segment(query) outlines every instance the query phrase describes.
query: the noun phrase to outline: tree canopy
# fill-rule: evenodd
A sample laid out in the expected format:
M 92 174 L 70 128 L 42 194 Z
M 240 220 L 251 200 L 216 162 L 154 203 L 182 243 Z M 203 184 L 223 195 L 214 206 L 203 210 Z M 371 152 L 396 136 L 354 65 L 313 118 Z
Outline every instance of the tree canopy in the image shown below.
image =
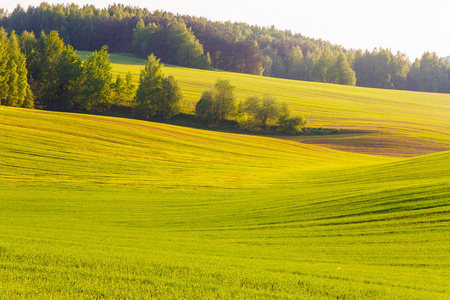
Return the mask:
M 204 92 L 196 106 L 196 114 L 198 118 L 207 123 L 215 123 L 223 121 L 227 118 L 235 114 L 236 105 L 236 101 L 234 93 L 234 86 L 232 86 L 229 80 L 224 80 L 218 79 L 215 84 L 213 89 L 208 91 Z
M 31 108 L 33 107 L 33 96 L 27 79 L 28 71 L 26 67 L 26 58 L 20 49 L 20 45 L 18 37 L 13 30 L 9 36 L 9 38 L 3 28 L 0 28 L 0 102 L 2 105 Z
M 178 83 L 173 76 L 165 77 L 159 60 L 155 55 L 151 54 L 146 62 L 143 70 L 141 71 L 139 85 L 136 94 L 136 102 L 135 111 L 137 115 L 147 119 L 156 115 L 167 119 L 172 117 L 180 112 L 180 103 L 182 99 L 182 94 Z
M 38 36 L 43 32 L 47 33 L 57 29 L 62 40 L 76 49 L 93 51 L 100 50 L 103 45 L 108 45 L 111 52 L 132 53 L 146 57 L 152 53 L 159 57 L 163 62 L 204 69 L 211 68 L 237 72 L 292 79 L 354 85 L 353 72 L 358 86 L 395 89 L 406 89 L 437 92 L 449 92 L 450 81 L 448 60 L 443 59 L 437 64 L 431 64 L 427 54 L 419 60 L 427 67 L 420 68 L 418 63 L 411 63 L 404 53 L 393 53 L 388 49 L 376 48 L 371 51 L 349 49 L 318 39 L 309 38 L 287 30 L 278 30 L 273 26 L 267 27 L 253 26 L 243 23 L 215 22 L 202 17 L 195 17 L 184 15 L 175 15 L 168 12 L 155 11 L 151 12 L 146 9 L 114 4 L 100 10 L 91 5 L 80 7 L 74 4 L 60 5 L 50 5 L 42 2 L 38 7 L 29 6 L 26 10 L 19 6 L 11 13 L 0 16 L 0 24 L 10 33 L 13 29 L 20 34 L 24 31 L 33 32 Z

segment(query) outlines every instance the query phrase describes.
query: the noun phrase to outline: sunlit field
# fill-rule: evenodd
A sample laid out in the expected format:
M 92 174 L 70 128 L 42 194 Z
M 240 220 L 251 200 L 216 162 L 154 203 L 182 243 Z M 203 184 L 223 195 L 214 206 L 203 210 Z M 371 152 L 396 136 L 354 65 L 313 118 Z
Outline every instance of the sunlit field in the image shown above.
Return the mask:
M 219 132 L 123 118 L 0 107 L 0 299 L 159 299 L 446 299 L 450 293 L 450 122 L 450 95 L 381 90 L 285 80 L 238 74 L 165 66 L 165 74 L 173 74 L 179 81 L 191 109 L 204 90 L 210 88 L 218 78 L 228 79 L 236 86 L 239 100 L 254 93 L 271 93 L 308 118 L 310 126 L 355 130 L 350 134 L 319 136 L 272 137 Z M 112 54 L 113 72 L 118 73 L 132 71 L 136 81 L 144 60 Z
M 0 263 L 1 269 L 0 298 L 266 298 L 338 298 L 359 299 L 363 298 L 442 299 L 449 291 L 449 228 L 450 172 L 449 151 L 407 160 L 347 153 L 280 139 L 210 132 L 142 121 L 105 117 L 37 111 L 1 107 L 0 188 Z
M 425 93 L 355 87 L 280 79 L 220 71 L 206 71 L 166 65 L 163 71 L 168 75 L 174 75 L 181 85 L 187 105 L 187 109 L 193 112 L 196 103 L 200 98 L 202 92 L 212 87 L 218 78 L 229 80 L 235 86 L 238 100 L 243 100 L 248 96 L 256 94 L 261 95 L 268 93 L 289 104 L 293 111 L 306 117 L 311 127 L 322 127 L 355 130 L 354 134 L 343 136 L 286 137 L 287 138 L 307 143 L 316 144 L 335 149 L 360 153 L 399 157 L 410 157 L 442 151 L 450 150 L 450 94 Z M 111 60 L 114 74 L 123 74 L 130 72 L 135 75 L 136 84 L 145 60 L 128 55 L 111 54 Z M 90 52 L 77 52 L 84 58 Z

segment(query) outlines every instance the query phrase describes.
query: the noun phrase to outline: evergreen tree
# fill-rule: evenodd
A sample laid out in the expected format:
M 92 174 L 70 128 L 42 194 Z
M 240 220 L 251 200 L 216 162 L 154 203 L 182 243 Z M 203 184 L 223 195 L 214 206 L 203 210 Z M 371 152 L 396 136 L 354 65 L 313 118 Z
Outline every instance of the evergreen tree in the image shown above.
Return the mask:
M 20 50 L 19 40 L 13 29 L 7 41 L 6 46 L 3 50 L 6 48 L 5 57 L 6 64 L 4 65 L 6 68 L 1 76 L 3 79 L 4 83 L 2 84 L 5 90 L 2 93 L 1 104 L 9 106 L 32 108 L 34 106 L 32 93 L 29 85 L 27 79 L 26 59 L 24 54 Z M 5 35 L 0 32 L 0 37 Z
M 407 87 L 409 90 L 418 91 L 420 90 L 420 84 L 419 86 L 420 80 L 420 61 L 417 57 L 411 67 L 406 79 L 406 83 Z
M 7 64 L 9 59 L 7 43 L 7 35 L 3 27 L 1 27 L 0 30 L 0 104 L 2 104 L 6 99 L 8 92 L 8 87 L 7 83 L 8 79 Z

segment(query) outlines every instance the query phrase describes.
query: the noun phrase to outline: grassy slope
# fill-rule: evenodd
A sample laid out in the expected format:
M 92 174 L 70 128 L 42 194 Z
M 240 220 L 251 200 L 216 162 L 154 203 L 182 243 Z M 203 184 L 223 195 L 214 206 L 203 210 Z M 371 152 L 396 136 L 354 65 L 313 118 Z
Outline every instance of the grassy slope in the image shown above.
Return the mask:
M 269 93 L 290 104 L 294 111 L 305 116 L 313 127 L 326 127 L 356 130 L 362 133 L 344 136 L 290 137 L 286 138 L 298 141 L 322 145 L 328 148 L 371 154 L 407 157 L 432 153 L 440 151 L 450 150 L 450 94 L 421 93 L 405 91 L 385 90 L 296 81 L 217 71 L 205 71 L 172 66 L 167 65 L 164 69 L 165 74 L 174 75 L 180 83 L 191 111 L 203 91 L 212 87 L 217 78 L 228 79 L 237 87 L 238 98 L 242 100 L 248 95 Z M 131 72 L 136 75 L 135 79 L 137 82 L 144 60 L 124 55 L 112 55 L 113 71 L 119 73 Z M 88 52 L 80 52 L 84 57 Z
M 450 151 L 415 158 L 399 159 L 353 154 L 278 139 L 211 132 L 135 120 L 28 110 L 0 107 L 0 234 L 0 298 L 103 298 L 253 298 L 442 299 L 449 293 L 449 250 Z

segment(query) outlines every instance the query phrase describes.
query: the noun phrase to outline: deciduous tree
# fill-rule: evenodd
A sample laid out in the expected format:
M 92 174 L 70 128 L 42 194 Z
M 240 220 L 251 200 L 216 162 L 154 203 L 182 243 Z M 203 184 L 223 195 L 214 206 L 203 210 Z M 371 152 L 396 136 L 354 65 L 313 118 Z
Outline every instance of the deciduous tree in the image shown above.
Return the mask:
M 221 122 L 227 118 L 232 116 L 235 114 L 236 106 L 235 108 L 236 102 L 234 94 L 234 88 L 228 80 L 222 80 L 218 79 L 215 84 L 213 89 L 209 91 L 205 91 L 196 106 L 196 113 L 197 117 L 207 123 Z
M 153 54 L 148 57 L 148 59 L 145 64 L 144 68 L 141 72 L 139 85 L 136 94 L 136 100 L 135 113 L 147 119 L 156 115 L 166 118 L 170 118 L 180 112 L 180 103 L 182 99 L 182 94 L 178 83 L 172 75 L 166 78 L 162 70 L 162 65 L 159 63 L 161 59 L 157 59 Z
M 96 51 L 88 56 L 88 58 L 84 65 L 84 77 L 81 104 L 81 108 L 88 111 L 104 111 L 109 109 L 111 105 L 111 89 L 112 75 L 110 71 L 111 69 L 109 57 L 107 50 L 107 46 L 104 46 L 100 51 Z

